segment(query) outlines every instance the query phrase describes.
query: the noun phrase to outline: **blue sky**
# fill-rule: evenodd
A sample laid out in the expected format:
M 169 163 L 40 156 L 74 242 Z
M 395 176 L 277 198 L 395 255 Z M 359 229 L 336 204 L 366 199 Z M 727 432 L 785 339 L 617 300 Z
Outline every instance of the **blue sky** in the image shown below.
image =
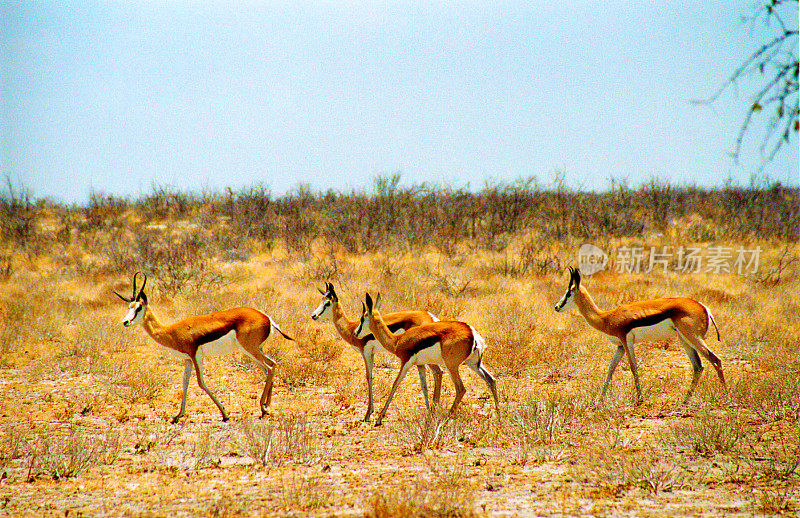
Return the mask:
M 763 25 L 744 23 L 742 17 L 753 12 L 756 1 L 738 0 L 721 2 L 238 2 L 124 2 L 60 3 L 2 2 L 1 172 L 39 197 L 83 204 L 92 190 L 122 196 L 149 194 L 154 185 L 199 191 L 262 185 L 279 195 L 303 183 L 316 190 L 370 190 L 375 175 L 401 173 L 404 182 L 479 188 L 487 181 L 509 181 L 534 175 L 545 186 L 560 172 L 570 188 L 604 189 L 612 176 L 635 186 L 654 177 L 676 184 L 721 185 L 727 177 L 746 185 L 759 165 L 760 127 L 748 137 L 739 165 L 729 155 L 758 77 L 746 77 L 711 106 L 697 106 L 690 101 L 709 96 L 766 37 Z M 798 145 L 796 139 L 762 174 L 798 186 Z

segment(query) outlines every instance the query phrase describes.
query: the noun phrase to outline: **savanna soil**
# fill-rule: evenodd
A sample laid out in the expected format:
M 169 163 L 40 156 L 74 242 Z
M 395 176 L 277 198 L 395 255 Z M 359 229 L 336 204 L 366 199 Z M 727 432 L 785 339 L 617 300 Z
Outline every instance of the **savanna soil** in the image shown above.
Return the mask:
M 111 291 L 129 292 L 131 274 L 79 273 L 55 259 L 14 256 L 14 270 L 0 286 L 3 326 L 0 378 L 0 515 L 404 516 L 740 516 L 799 513 L 800 387 L 798 372 L 800 282 L 792 269 L 767 277 L 786 253 L 783 243 L 747 243 L 748 248 L 762 246 L 761 277 L 732 273 L 656 271 L 648 274 L 599 273 L 583 281 L 601 307 L 658 296 L 690 296 L 709 305 L 720 328 L 721 342 L 711 330 L 706 341 L 722 360 L 729 386 L 726 397 L 712 369 L 707 369 L 689 406 L 680 406 L 692 375 L 688 359 L 677 342 L 637 345 L 645 403 L 633 406 L 631 372 L 623 363 L 617 370 L 610 399 L 597 403 L 614 346 L 591 330 L 576 311 L 558 314 L 552 308 L 567 286 L 565 274 L 518 274 L 506 268 L 514 250 L 497 253 L 460 248 L 448 254 L 394 250 L 362 255 L 327 250 L 297 257 L 277 248 L 252 254 L 246 261 L 210 261 L 215 281 L 189 283 L 172 296 L 153 276 L 148 283 L 151 306 L 163 322 L 237 305 L 254 306 L 273 316 L 296 343 L 274 334 L 263 347 L 279 364 L 271 415 L 258 420 L 263 373 L 239 351 L 206 359 L 206 378 L 232 417 L 226 424 L 209 398 L 191 382 L 185 419 L 170 425 L 180 406 L 182 361 L 166 353 L 138 327 L 124 328 L 119 324 L 127 308 Z M 406 377 L 381 428 L 365 422 L 366 394 L 363 359 L 337 336 L 330 321 L 314 322 L 309 318 L 326 279 L 334 283 L 351 318 L 357 318 L 364 290 L 383 293 L 383 311 L 417 308 L 471 323 L 488 341 L 484 364 L 497 377 L 501 403 L 499 423 L 486 386 L 466 368 L 461 369 L 468 390 L 455 418 L 437 429 L 443 415 L 432 418 L 425 412 L 416 375 Z M 398 363 L 385 352 L 377 356 L 375 375 L 376 413 L 380 410 L 396 373 Z M 546 251 L 569 264 L 578 248 Z M 442 401 L 449 406 L 454 390 L 446 376 Z

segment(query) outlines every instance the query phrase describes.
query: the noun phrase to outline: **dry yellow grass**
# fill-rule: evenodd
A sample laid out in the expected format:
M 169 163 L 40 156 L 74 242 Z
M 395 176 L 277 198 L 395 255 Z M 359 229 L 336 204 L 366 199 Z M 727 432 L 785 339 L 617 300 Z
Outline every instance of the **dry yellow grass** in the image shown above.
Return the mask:
M 248 242 L 246 259 L 210 255 L 203 259 L 204 275 L 187 279 L 182 290 L 171 290 L 154 273 L 150 301 L 164 322 L 242 304 L 267 311 L 296 342 L 271 338 L 263 348 L 279 363 L 271 417 L 256 419 L 263 373 L 239 352 L 206 360 L 207 378 L 232 417 L 224 424 L 211 400 L 192 382 L 184 421 L 168 424 L 180 404 L 182 362 L 167 354 L 138 327 L 125 329 L 119 324 L 126 307 L 111 292 L 126 289 L 133 271 L 116 272 L 101 265 L 117 259 L 66 242 L 58 252 L 31 254 L 9 248 L 12 267 L 0 289 L 0 513 L 11 515 L 81 513 L 89 515 L 342 516 L 627 515 L 648 516 L 794 514 L 800 512 L 800 319 L 800 281 L 797 264 L 785 262 L 800 255 L 800 246 L 753 238 L 713 243 L 763 249 L 759 275 L 659 272 L 646 275 L 608 272 L 585 278 L 586 285 L 602 308 L 641 298 L 690 295 L 711 307 L 723 340 L 707 342 L 722 359 L 731 395 L 725 398 L 715 377 L 707 372 L 687 409 L 679 406 L 691 377 L 689 361 L 677 343 L 652 343 L 637 346 L 645 404 L 633 407 L 631 374 L 625 365 L 616 371 L 611 399 L 596 405 L 613 348 L 575 313 L 556 314 L 552 307 L 566 288 L 567 276 L 540 268 L 522 272 L 518 265 L 555 257 L 565 266 L 575 260 L 578 242 L 569 241 L 532 250 L 530 234 L 509 234 L 503 252 L 474 248 L 469 242 L 457 243 L 444 254 L 431 247 L 388 246 L 358 254 L 316 239 L 299 252 L 277 243 Z M 333 281 L 351 318 L 357 318 L 364 291 L 382 292 L 384 310 L 417 308 L 471 323 L 488 342 L 484 365 L 498 377 L 502 415 L 500 426 L 493 420 L 493 405 L 484 384 L 464 368 L 467 393 L 456 418 L 433 435 L 440 418 L 424 412 L 418 384 L 411 376 L 402 385 L 382 428 L 363 422 L 366 394 L 362 359 L 339 339 L 331 323 L 310 320 L 324 280 Z M 376 357 L 375 402 L 380 408 L 396 372 L 397 362 L 385 353 Z M 641 239 L 644 246 L 680 245 L 680 237 L 665 235 Z M 610 250 L 633 243 L 630 238 L 604 238 L 601 244 Z M 112 244 L 116 230 L 96 230 L 96 240 Z M 448 406 L 454 390 L 446 377 L 442 402 Z M 194 228 L 197 215 L 171 228 Z

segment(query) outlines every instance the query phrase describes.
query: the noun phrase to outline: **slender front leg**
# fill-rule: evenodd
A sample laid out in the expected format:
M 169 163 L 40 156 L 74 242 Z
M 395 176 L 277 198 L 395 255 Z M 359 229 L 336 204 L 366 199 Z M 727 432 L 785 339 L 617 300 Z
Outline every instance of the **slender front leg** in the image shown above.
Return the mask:
M 365 347 L 362 352 L 365 365 L 367 387 L 368 393 L 368 404 L 366 413 L 364 418 L 364 422 L 369 422 L 374 409 L 373 384 L 374 351 L 374 347 Z
M 210 389 L 206 386 L 203 374 L 202 364 L 195 358 L 192 358 L 194 365 L 197 377 L 198 385 L 210 396 L 212 400 L 217 406 L 222 414 L 223 422 L 227 422 L 229 418 L 223 406 Z
M 185 368 L 183 380 L 183 386 L 182 401 L 180 410 L 179 414 L 174 417 L 171 422 L 174 424 L 178 422 L 180 418 L 185 415 L 185 409 L 187 398 L 188 385 L 192 371 L 193 365 L 191 359 L 187 358 L 185 361 Z
M 394 382 L 389 395 L 385 404 L 379 416 L 376 421 L 375 426 L 380 426 L 382 421 L 385 416 L 391 401 L 397 390 L 402 380 L 405 376 L 412 365 L 411 361 L 407 361 L 406 363 L 402 365 L 400 370 Z
M 638 368 L 634 353 L 632 344 L 628 346 L 627 340 L 623 338 L 622 343 L 628 358 L 635 385 L 637 396 L 636 406 L 643 404 L 643 399 L 638 372 Z
M 609 367 L 606 380 L 604 386 L 601 396 L 600 400 L 605 400 L 614 372 L 618 364 L 622 357 L 624 352 L 624 348 L 620 344 L 615 352 L 610 364 Z
M 427 382 L 426 374 L 425 365 L 418 365 L 418 370 L 421 388 L 423 394 L 426 410 L 430 411 Z

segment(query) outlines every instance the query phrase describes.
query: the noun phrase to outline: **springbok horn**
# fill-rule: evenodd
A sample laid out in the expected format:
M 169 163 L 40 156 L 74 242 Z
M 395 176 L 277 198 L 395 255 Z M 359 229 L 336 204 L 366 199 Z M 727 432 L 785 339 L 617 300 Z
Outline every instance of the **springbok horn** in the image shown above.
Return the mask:
M 147 281 L 147 277 L 146 274 L 143 274 L 144 279 L 141 287 L 139 290 L 138 294 L 136 297 L 137 300 L 141 297 L 145 287 Z

